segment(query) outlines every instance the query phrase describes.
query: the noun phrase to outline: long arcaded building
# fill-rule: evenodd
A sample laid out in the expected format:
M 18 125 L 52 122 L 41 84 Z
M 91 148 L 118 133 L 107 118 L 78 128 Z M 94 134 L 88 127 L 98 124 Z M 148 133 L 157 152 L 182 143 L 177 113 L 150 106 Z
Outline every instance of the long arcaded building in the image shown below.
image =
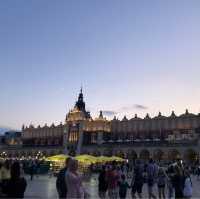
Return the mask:
M 90 116 L 90 113 L 86 111 L 82 90 L 74 107 L 66 116 L 65 123 L 56 126 L 53 124 L 50 126 L 42 126 L 35 127 L 31 125 L 28 127 L 22 126 L 22 137 L 23 145 L 16 150 L 9 149 L 7 152 L 10 156 L 33 156 L 39 152 L 45 155 L 49 155 L 61 153 L 75 154 L 86 153 L 97 155 L 117 155 L 132 159 L 139 157 L 143 159 L 148 159 L 150 156 L 160 160 L 165 159 L 174 159 L 178 157 L 183 157 L 189 161 L 194 161 L 199 159 L 200 146 L 199 141 L 200 118 L 200 114 L 196 115 L 188 112 L 188 110 L 182 115 L 178 116 L 172 111 L 171 115 L 167 117 L 159 113 L 157 117 L 151 118 L 148 113 L 145 118 L 141 119 L 136 115 L 132 118 L 128 120 L 125 116 L 122 120 L 118 120 L 115 116 L 112 120 L 107 120 L 103 115 L 101 110 L 98 118 L 94 119 Z

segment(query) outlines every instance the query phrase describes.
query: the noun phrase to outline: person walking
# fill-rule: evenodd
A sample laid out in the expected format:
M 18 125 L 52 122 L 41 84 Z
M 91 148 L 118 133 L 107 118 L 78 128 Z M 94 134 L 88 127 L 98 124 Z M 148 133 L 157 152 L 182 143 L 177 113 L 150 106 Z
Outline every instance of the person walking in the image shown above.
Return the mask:
M 158 191 L 159 199 L 163 198 L 164 199 L 165 199 L 165 187 L 167 179 L 166 174 L 163 168 L 159 168 L 158 172 L 158 176 L 157 181 Z
M 35 170 L 35 163 L 32 161 L 31 160 L 29 167 L 30 176 L 31 182 L 34 178 Z
M 158 167 L 157 166 L 154 162 L 152 158 L 151 160 L 150 158 L 149 163 L 147 166 L 147 177 L 148 193 L 149 199 L 154 198 L 156 198 L 155 193 L 154 195 L 153 190 L 156 180 L 158 171 Z
M 19 162 L 14 162 L 12 166 L 11 167 L 11 178 L 4 184 L 3 189 L 3 193 L 5 194 L 5 198 L 24 198 L 24 193 L 26 189 L 27 184 L 25 178 L 21 178 L 20 175 L 20 166 Z
M 132 186 L 131 194 L 133 199 L 137 197 L 135 195 L 137 191 L 138 198 L 142 198 L 142 189 L 144 182 L 144 178 L 143 174 L 144 172 L 144 168 L 143 163 L 142 165 L 139 159 L 137 159 L 136 162 L 136 164 L 134 168 L 133 179 L 132 177 L 131 188 Z
M 102 166 L 102 168 L 99 175 L 98 180 L 98 189 L 99 197 L 102 199 L 106 198 L 106 192 L 108 187 L 106 179 L 106 173 L 105 166 Z
M 121 179 L 121 181 L 119 181 L 119 195 L 120 199 L 125 199 L 127 194 L 127 189 L 130 188 L 131 188 L 127 181 L 126 182 L 126 178 L 124 174 L 122 174 Z
M 57 176 L 56 183 L 56 187 L 58 194 L 58 195 L 60 199 L 62 198 L 66 198 L 67 194 L 67 187 L 65 179 L 66 174 L 68 166 L 68 164 L 71 159 L 70 157 L 68 158 L 66 158 L 65 163 L 65 167 L 59 171 L 58 175 Z

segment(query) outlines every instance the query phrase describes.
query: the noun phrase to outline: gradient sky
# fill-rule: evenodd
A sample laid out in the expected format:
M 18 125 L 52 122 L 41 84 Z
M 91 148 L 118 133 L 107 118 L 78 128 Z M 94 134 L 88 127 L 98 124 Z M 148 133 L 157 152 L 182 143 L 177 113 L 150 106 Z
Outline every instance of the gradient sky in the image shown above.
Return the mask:
M 82 84 L 87 108 L 95 118 L 99 110 L 112 111 L 116 112 L 120 119 L 125 113 L 129 119 L 136 113 L 143 117 L 147 112 L 154 116 L 160 111 L 167 116 L 173 110 L 178 114 L 184 113 L 187 107 L 190 112 L 199 113 L 200 111 L 200 0 L 123 0 L 58 0 L 16 0 L 5 0 L 0 2 L 0 126 L 7 126 L 20 129 L 23 123 L 27 125 L 31 123 L 43 125 L 64 121 L 66 113 L 73 107 L 79 91 Z

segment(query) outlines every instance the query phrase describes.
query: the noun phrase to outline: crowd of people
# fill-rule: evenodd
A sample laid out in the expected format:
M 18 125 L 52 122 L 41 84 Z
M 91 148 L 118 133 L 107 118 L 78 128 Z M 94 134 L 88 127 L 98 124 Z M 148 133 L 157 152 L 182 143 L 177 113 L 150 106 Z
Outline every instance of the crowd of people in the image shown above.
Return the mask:
M 145 163 L 137 158 L 133 167 L 128 164 L 124 163 L 118 163 L 114 161 L 101 166 L 98 176 L 98 192 L 99 198 L 104 199 L 104 198 L 117 199 L 117 198 L 124 199 L 128 197 L 134 198 L 145 198 L 143 188 L 146 183 L 148 194 L 148 199 L 155 198 L 170 198 L 186 198 L 188 199 L 192 197 L 192 181 L 190 175 L 191 171 L 193 174 L 193 171 L 189 167 L 183 164 L 181 160 L 176 161 L 175 163 L 171 164 L 166 167 L 161 167 L 154 161 L 151 158 L 148 163 Z M 83 185 L 81 177 L 78 172 L 78 163 L 76 160 L 69 158 L 66 162 L 66 167 L 60 171 L 57 177 L 56 185 L 59 197 L 60 198 L 85 198 L 90 197 Z M 197 175 L 199 175 L 198 172 L 199 168 L 197 168 Z M 157 186 L 157 189 L 154 188 Z
M 163 199 L 168 198 L 181 198 L 188 199 L 192 197 L 193 189 L 192 181 L 190 175 L 195 173 L 197 176 L 197 180 L 199 180 L 200 172 L 200 167 L 190 167 L 184 164 L 179 160 L 166 166 L 162 167 L 153 160 L 151 159 L 147 162 L 137 159 L 131 164 L 125 162 L 121 163 L 114 161 L 98 166 L 98 170 L 94 165 L 90 167 L 90 172 L 98 171 L 98 173 L 93 176 L 98 176 L 98 195 L 102 199 L 107 198 L 114 199 L 121 198 L 119 199 L 132 198 L 146 198 L 147 196 L 144 192 L 144 186 L 147 186 L 148 193 L 148 199 L 155 198 Z M 27 165 L 17 161 L 5 161 L 4 164 L 0 163 L 0 198 L 23 198 L 28 183 L 24 177 L 24 166 L 28 166 L 31 181 L 33 179 L 33 175 L 39 166 L 31 160 Z M 86 187 L 84 187 L 83 180 L 84 175 L 80 175 L 78 168 L 78 161 L 70 157 L 66 159 L 65 167 L 58 173 L 56 181 L 56 186 L 59 198 L 88 198 L 91 196 Z
M 145 183 L 147 185 L 148 193 L 148 198 L 164 198 L 192 198 L 192 181 L 190 175 L 190 171 L 189 167 L 183 165 L 181 161 L 177 161 L 177 162 L 173 164 L 168 166 L 167 168 L 163 167 L 159 167 L 151 158 L 148 163 L 144 164 L 141 160 L 137 159 L 134 165 L 130 182 L 129 183 L 127 179 L 129 176 L 124 172 L 123 165 L 118 165 L 115 161 L 111 164 L 103 166 L 101 171 L 99 175 L 99 198 L 105 198 L 107 193 L 109 198 L 113 199 L 118 198 L 125 199 L 130 188 L 130 194 L 132 198 L 140 198 L 144 197 L 143 192 L 143 187 Z M 154 188 L 157 186 L 157 189 Z

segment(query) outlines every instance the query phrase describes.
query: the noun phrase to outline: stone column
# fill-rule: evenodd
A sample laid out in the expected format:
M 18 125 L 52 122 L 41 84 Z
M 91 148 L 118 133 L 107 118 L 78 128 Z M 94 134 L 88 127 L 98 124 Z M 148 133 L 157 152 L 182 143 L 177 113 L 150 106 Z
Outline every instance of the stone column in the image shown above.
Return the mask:
M 98 132 L 97 137 L 97 144 L 100 145 L 102 144 L 103 140 L 103 132 Z
M 80 124 L 79 129 L 79 137 L 77 146 L 76 153 L 77 155 L 81 153 L 82 146 L 83 140 L 83 124 L 81 121 L 80 123 L 79 126 Z
M 68 148 L 67 150 L 68 144 L 68 124 L 67 124 L 63 126 L 63 140 L 64 154 L 68 154 Z

